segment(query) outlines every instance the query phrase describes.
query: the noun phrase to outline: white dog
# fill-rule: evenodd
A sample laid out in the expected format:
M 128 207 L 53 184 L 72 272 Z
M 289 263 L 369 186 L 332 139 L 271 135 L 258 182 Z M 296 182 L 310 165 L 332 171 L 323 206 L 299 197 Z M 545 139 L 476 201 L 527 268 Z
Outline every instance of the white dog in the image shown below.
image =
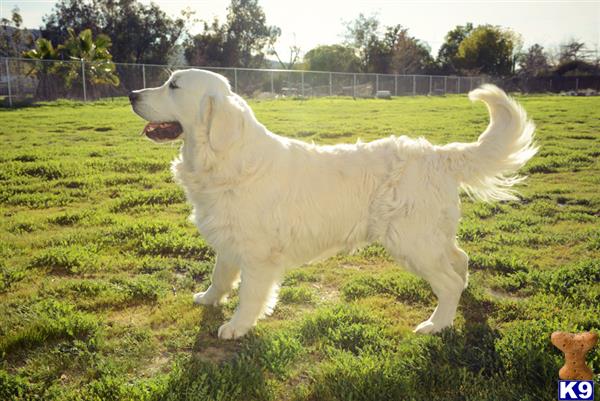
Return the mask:
M 513 175 L 538 151 L 533 144 L 534 126 L 518 104 L 494 85 L 485 85 L 469 94 L 470 99 L 485 101 L 492 121 L 476 142 L 435 146 L 423 138 L 391 137 L 366 143 L 319 146 L 273 134 L 258 122 L 248 104 L 232 91 L 228 81 L 222 76 L 208 71 L 191 69 L 175 72 L 163 86 L 131 92 L 130 97 L 134 111 L 149 122 L 143 132 L 156 142 L 183 138 L 182 154 L 172 163 L 172 170 L 193 206 L 192 218 L 201 233 L 218 255 L 208 290 L 194 295 L 195 303 L 215 305 L 223 301 L 241 276 L 238 307 L 231 320 L 219 328 L 218 337 L 231 340 L 244 335 L 262 315 L 270 313 L 275 304 L 278 285 L 287 269 L 378 241 L 405 268 L 428 281 L 439 302 L 431 317 L 417 326 L 415 332 L 432 333 L 452 325 L 461 293 L 468 283 L 467 254 L 457 246 L 456 234 L 460 216 L 459 188 L 484 201 L 515 199 L 510 187 L 523 179 Z

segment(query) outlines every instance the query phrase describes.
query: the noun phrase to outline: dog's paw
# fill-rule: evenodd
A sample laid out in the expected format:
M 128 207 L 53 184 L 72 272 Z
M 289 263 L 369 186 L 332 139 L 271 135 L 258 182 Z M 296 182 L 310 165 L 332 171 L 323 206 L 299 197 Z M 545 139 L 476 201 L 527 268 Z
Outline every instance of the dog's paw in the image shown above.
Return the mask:
M 204 305 L 210 305 L 217 306 L 225 300 L 225 297 L 217 296 L 214 291 L 209 290 L 202 292 L 197 293 L 193 295 L 193 300 L 195 304 Z
M 414 333 L 425 334 L 431 334 L 439 332 L 445 328 L 451 326 L 449 325 L 445 325 L 437 323 L 434 322 L 430 320 L 426 320 L 418 325 L 413 331 Z
M 221 326 L 218 331 L 218 338 L 226 340 L 235 339 L 239 338 L 243 336 L 249 331 L 251 327 L 241 326 L 236 324 L 230 321 Z

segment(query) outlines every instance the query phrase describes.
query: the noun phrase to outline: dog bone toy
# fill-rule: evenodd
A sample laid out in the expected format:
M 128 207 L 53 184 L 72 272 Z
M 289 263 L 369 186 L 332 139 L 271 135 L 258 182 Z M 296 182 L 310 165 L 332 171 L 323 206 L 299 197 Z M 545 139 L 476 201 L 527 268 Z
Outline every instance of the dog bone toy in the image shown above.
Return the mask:
M 594 347 L 598 340 L 598 334 L 589 332 L 577 334 L 562 332 L 554 332 L 551 336 L 551 342 L 565 354 L 565 365 L 560 369 L 559 374 L 560 379 L 565 380 L 593 380 L 593 372 L 586 364 L 586 353 Z

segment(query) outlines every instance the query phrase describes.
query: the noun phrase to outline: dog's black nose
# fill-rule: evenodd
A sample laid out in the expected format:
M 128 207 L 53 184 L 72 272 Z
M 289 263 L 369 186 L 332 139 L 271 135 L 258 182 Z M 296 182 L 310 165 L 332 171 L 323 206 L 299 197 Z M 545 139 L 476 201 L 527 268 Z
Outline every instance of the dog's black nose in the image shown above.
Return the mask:
M 129 96 L 130 102 L 133 103 L 140 97 L 139 93 L 131 92 L 130 91 Z

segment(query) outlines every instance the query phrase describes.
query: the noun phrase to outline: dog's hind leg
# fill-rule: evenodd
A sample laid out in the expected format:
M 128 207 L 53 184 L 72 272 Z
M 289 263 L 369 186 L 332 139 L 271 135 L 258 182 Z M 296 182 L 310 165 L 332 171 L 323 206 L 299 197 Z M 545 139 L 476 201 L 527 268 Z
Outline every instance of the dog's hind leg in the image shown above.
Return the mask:
M 384 246 L 393 257 L 411 272 L 427 280 L 438 300 L 438 305 L 430 317 L 416 327 L 414 331 L 420 333 L 434 333 L 452 325 L 463 289 L 465 288 L 466 270 L 466 253 L 442 246 L 449 242 L 441 232 L 420 233 L 412 232 L 410 236 L 405 236 L 392 229 L 384 242 Z
M 468 275 L 469 277 L 468 268 L 468 264 L 469 258 L 465 251 L 460 248 L 455 244 L 451 249 L 448 255 L 453 268 L 456 273 L 463 279 L 464 285 L 464 289 L 466 289 L 468 285 Z
M 246 334 L 255 324 L 258 319 L 264 315 L 270 313 L 276 302 L 277 296 L 278 286 L 282 273 L 275 267 L 260 269 L 250 269 L 242 268 L 241 281 L 239 291 L 239 305 L 230 321 L 224 324 L 219 328 L 218 333 L 219 338 L 224 339 L 236 339 Z
M 453 323 L 460 298 L 465 285 L 463 278 L 456 272 L 448 261 L 444 260 L 440 264 L 437 270 L 424 272 L 422 275 L 429 283 L 434 293 L 438 299 L 438 304 L 431 316 L 425 321 L 419 324 L 413 331 L 417 333 L 434 333 L 452 325 Z
M 240 270 L 237 264 L 231 262 L 222 256 L 218 256 L 215 265 L 212 275 L 210 287 L 206 291 L 197 293 L 193 297 L 195 304 L 216 305 L 224 301 L 231 290 L 239 280 L 240 274 Z

